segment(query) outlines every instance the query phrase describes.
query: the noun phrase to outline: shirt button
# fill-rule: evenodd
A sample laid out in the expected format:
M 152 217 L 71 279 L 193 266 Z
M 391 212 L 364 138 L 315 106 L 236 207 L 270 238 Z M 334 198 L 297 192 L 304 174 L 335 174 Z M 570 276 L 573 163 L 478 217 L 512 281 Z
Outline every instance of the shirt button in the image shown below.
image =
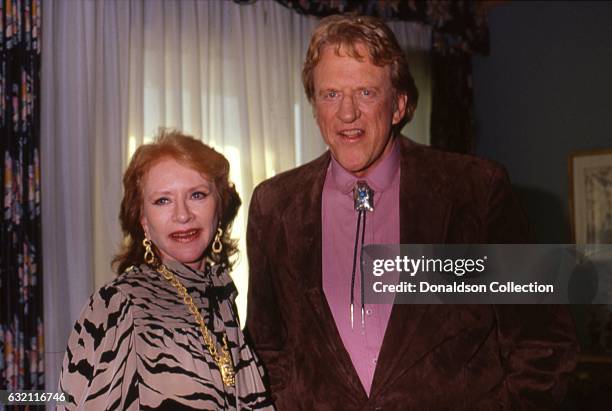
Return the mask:
M 366 315 L 368 315 L 368 316 L 372 315 L 373 311 L 371 308 L 369 308 L 365 310 Z
M 372 362 L 375 366 L 377 364 L 377 360 L 375 357 L 372 361 Z

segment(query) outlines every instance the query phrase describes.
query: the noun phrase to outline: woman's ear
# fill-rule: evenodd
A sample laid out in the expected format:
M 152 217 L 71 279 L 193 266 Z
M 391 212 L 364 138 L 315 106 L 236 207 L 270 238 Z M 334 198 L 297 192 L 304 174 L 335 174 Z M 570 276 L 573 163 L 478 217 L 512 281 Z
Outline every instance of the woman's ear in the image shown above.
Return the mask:
M 150 238 L 148 232 L 149 232 L 148 227 L 148 223 L 144 215 L 143 215 L 140 220 L 141 225 L 145 236 L 146 238 Z

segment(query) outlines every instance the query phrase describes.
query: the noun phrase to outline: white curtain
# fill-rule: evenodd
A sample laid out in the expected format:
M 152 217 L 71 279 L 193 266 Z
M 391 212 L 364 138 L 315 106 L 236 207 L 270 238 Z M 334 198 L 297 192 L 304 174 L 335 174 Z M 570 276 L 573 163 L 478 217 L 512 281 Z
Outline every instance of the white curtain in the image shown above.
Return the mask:
M 81 308 L 93 290 L 113 278 L 110 262 L 122 239 L 117 217 L 121 196 L 121 175 L 137 145 L 150 140 L 160 126 L 179 128 L 200 138 L 226 155 L 231 163 L 233 179 L 243 200 L 243 206 L 234 226 L 234 236 L 240 239 L 241 260 L 233 276 L 240 292 L 238 303 L 242 317 L 245 313 L 247 280 L 244 232 L 250 196 L 255 185 L 267 178 L 317 157 L 326 149 L 301 86 L 300 73 L 310 34 L 318 20 L 300 15 L 272 1 L 260 0 L 254 4 L 240 5 L 230 1 L 159 0 L 97 1 L 48 0 L 43 3 L 42 150 L 46 373 L 47 389 L 55 389 L 68 335 Z M 421 25 L 393 22 L 392 27 L 409 53 L 420 94 L 419 106 L 415 119 L 403 132 L 413 139 L 425 143 L 429 142 L 430 82 L 427 52 L 430 47 L 430 31 Z
M 125 39 L 129 38 L 129 3 L 120 1 L 116 2 L 54 1 L 43 1 L 43 40 L 41 136 L 43 247 L 43 266 L 45 325 L 45 364 L 47 389 L 55 390 L 68 335 L 80 310 L 93 290 L 95 269 L 110 271 L 109 263 L 120 232 L 117 222 L 118 205 L 121 197 L 121 174 L 126 143 L 127 107 L 127 75 L 128 45 Z

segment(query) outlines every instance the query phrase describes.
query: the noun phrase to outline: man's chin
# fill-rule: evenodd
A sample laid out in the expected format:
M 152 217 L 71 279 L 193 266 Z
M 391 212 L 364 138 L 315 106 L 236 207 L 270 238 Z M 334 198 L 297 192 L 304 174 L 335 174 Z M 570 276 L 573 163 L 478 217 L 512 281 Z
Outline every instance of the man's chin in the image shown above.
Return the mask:
M 357 177 L 365 176 L 364 175 L 368 173 L 367 172 L 368 168 L 366 164 L 361 163 L 351 162 L 346 162 L 338 161 L 341 166 L 348 172 L 352 174 Z

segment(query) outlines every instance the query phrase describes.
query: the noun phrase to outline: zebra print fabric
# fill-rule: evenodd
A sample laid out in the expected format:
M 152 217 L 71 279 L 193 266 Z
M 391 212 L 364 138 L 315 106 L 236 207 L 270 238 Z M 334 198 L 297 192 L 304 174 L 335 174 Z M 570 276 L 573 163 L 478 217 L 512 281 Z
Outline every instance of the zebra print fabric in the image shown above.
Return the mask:
M 84 308 L 69 339 L 60 380 L 60 390 L 66 393 L 68 404 L 57 409 L 114 410 L 273 410 L 271 398 L 262 381 L 263 369 L 250 347 L 246 344 L 240 327 L 234 302 L 237 292 L 227 270 L 219 266 L 207 267 L 204 273 L 178 263 L 166 264 L 186 288 L 201 311 L 207 325 L 220 347 L 223 331 L 227 333 L 228 342 L 236 371 L 236 387 L 225 387 L 222 382 L 220 372 L 206 347 L 196 322 L 178 295 L 175 288 L 147 265 L 133 267 L 96 292 Z

